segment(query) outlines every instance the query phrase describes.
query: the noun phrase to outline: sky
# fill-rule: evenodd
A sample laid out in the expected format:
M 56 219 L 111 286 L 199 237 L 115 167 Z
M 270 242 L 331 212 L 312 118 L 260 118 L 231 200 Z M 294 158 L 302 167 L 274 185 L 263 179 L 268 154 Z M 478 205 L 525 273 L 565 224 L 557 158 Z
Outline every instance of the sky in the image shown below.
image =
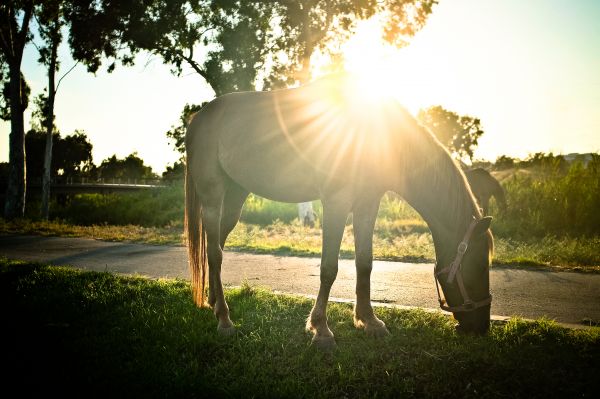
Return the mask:
M 384 82 L 374 82 L 374 86 L 392 88 L 399 100 L 413 113 L 424 107 L 439 105 L 456 113 L 480 118 L 484 132 L 474 158 L 494 161 L 500 154 L 521 158 L 537 152 L 562 154 L 600 151 L 600 19 L 600 0 L 440 0 L 424 28 L 402 50 L 391 50 L 380 43 L 373 22 L 366 23 L 348 46 L 348 61 L 355 69 L 368 68 L 381 72 L 374 75 L 386 78 Z M 84 130 L 93 146 L 93 160 L 97 164 L 114 154 L 122 158 L 135 151 L 158 174 L 179 158 L 165 134 L 178 120 L 184 104 L 211 100 L 215 94 L 198 75 L 188 70 L 181 76 L 174 76 L 158 57 L 142 53 L 133 67 L 119 67 L 111 74 L 101 71 L 94 76 L 79 65 L 63 79 L 58 90 L 55 111 L 57 125 L 63 137 L 77 129 Z M 22 68 L 35 96 L 46 86 L 45 70 L 37 64 L 37 52 L 33 46 L 27 46 Z M 0 122 L 0 163 L 8 160 L 9 122 Z M 69 57 L 67 45 L 61 46 L 61 70 L 59 77 L 75 63 Z M 24 122 L 29 126 L 29 111 Z

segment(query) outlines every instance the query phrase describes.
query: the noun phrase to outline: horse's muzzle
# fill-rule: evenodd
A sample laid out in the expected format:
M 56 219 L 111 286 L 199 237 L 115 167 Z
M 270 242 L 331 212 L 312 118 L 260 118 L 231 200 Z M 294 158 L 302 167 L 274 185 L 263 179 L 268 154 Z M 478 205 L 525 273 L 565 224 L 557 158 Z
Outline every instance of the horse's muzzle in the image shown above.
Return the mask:
M 488 332 L 490 324 L 490 305 L 487 305 L 469 312 L 455 312 L 454 317 L 459 323 L 456 328 L 457 333 L 467 334 L 483 335 Z

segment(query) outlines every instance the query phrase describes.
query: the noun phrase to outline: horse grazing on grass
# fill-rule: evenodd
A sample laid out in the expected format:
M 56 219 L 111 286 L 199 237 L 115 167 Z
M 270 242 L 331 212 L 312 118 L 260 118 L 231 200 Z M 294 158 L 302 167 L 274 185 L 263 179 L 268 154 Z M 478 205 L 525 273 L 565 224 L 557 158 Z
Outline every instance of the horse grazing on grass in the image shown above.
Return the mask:
M 470 185 L 472 191 L 477 201 L 480 205 L 485 215 L 489 215 L 489 202 L 491 197 L 494 197 L 501 213 L 505 213 L 507 208 L 505 193 L 499 181 L 486 170 L 482 168 L 475 168 L 464 172 Z
M 323 79 L 302 87 L 264 92 L 245 92 L 228 94 L 217 98 L 205 106 L 192 118 L 186 133 L 186 197 L 185 220 L 194 299 L 198 306 L 211 306 L 218 321 L 218 332 L 232 335 L 234 328 L 224 296 L 221 278 L 223 250 L 228 235 L 237 223 L 245 200 L 250 192 L 275 201 L 298 203 L 320 199 L 323 207 L 320 283 L 318 295 L 307 321 L 307 329 L 314 333 L 312 343 L 325 349 L 335 346 L 334 336 L 327 323 L 326 310 L 331 288 L 337 274 L 340 245 L 348 214 L 353 213 L 356 265 L 356 301 L 354 311 L 354 324 L 374 337 L 389 334 L 385 324 L 375 316 L 370 299 L 370 278 L 372 267 L 372 236 L 381 198 L 388 190 L 398 193 L 421 214 L 432 232 L 437 260 L 435 272 L 436 284 L 442 285 L 443 299 L 438 285 L 438 299 L 442 308 L 453 313 L 459 323 L 456 329 L 485 334 L 490 320 L 489 266 L 493 249 L 493 240 L 489 228 L 491 218 L 482 216 L 464 175 L 441 144 L 400 105 L 392 101 L 366 101 L 352 89 L 352 79 L 341 77 Z

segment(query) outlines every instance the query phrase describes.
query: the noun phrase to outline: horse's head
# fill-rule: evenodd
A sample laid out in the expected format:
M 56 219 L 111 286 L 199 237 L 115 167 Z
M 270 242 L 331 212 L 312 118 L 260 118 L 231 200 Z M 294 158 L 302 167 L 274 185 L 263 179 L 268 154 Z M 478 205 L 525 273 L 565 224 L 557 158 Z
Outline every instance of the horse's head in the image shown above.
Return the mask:
M 441 285 L 446 300 L 439 300 L 442 309 L 452 312 L 459 323 L 457 330 L 461 332 L 483 334 L 489 330 L 491 298 L 489 290 L 489 269 L 491 262 L 493 250 L 493 239 L 489 228 L 492 217 L 485 217 L 477 220 L 473 220 L 458 247 L 448 258 L 443 260 L 446 264 L 437 264 L 436 269 L 436 278 Z

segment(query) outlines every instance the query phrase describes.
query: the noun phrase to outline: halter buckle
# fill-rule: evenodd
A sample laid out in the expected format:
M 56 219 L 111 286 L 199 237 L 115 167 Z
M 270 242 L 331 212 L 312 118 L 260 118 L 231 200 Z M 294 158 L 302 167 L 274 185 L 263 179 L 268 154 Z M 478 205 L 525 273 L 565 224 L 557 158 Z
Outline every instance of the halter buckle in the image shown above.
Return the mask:
M 463 241 L 458 246 L 457 252 L 462 255 L 464 255 L 466 252 L 468 248 L 468 243 Z

